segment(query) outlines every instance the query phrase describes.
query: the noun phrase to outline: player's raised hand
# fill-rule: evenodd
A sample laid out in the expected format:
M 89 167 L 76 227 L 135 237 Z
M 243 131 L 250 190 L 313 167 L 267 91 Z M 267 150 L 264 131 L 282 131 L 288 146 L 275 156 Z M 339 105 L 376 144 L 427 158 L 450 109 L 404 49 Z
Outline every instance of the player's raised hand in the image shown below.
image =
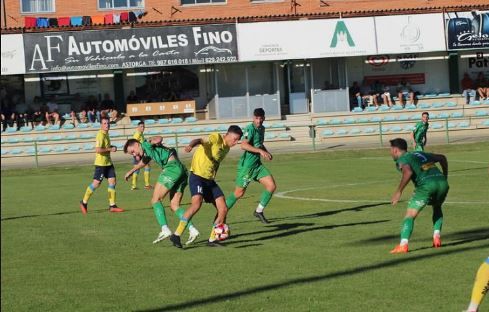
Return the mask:
M 399 201 L 402 194 L 400 193 L 402 192 L 396 191 L 393 195 L 391 199 L 391 201 L 392 205 L 396 205 Z
M 188 153 L 192 151 L 193 147 L 191 145 L 187 145 L 184 149 L 184 151 Z

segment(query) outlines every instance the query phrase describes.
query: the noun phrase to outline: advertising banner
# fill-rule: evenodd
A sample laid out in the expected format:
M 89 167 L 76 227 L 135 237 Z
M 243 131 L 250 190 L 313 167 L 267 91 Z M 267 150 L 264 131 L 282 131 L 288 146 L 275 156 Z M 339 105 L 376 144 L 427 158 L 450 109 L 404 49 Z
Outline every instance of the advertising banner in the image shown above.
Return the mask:
M 25 68 L 27 73 L 44 72 L 57 72 L 113 69 L 198 64 L 236 62 L 237 58 L 236 27 L 233 23 L 221 25 L 183 26 L 168 27 L 95 31 L 39 33 L 24 34 L 25 54 Z
M 393 16 L 389 16 L 375 17 L 375 22 L 378 52 L 379 54 L 400 53 L 408 53 L 442 51 L 446 50 L 444 34 L 443 14 L 438 14 L 399 15 Z
M 8 75 L 23 74 L 25 73 L 24 54 L 24 44 L 22 34 L 13 34 L 11 35 L 1 35 L 1 75 Z
M 238 36 L 238 49 L 241 61 L 274 60 L 316 58 L 348 56 L 376 54 L 374 19 L 370 17 L 365 18 L 356 18 L 329 20 L 318 20 L 271 22 L 238 24 L 237 28 Z
M 475 11 L 465 12 L 445 13 L 445 17 L 447 42 L 447 46 L 448 50 L 478 49 L 479 48 L 489 48 L 489 11 Z

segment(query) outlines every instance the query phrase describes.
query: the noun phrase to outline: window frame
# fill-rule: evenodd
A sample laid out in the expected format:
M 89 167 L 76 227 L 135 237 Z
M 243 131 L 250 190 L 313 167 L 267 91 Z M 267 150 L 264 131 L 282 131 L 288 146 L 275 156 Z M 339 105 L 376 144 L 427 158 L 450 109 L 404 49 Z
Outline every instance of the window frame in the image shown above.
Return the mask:
M 195 2 L 198 0 L 193 0 L 195 3 L 188 4 L 184 4 L 183 5 L 182 0 L 180 0 L 180 6 L 185 7 L 203 6 L 207 6 L 222 5 L 226 5 L 228 4 L 228 0 L 224 0 L 223 2 L 215 2 L 201 3 L 197 3 Z M 213 0 L 208 0 L 211 1 Z
M 56 0 L 48 0 L 52 2 L 52 4 L 53 10 L 47 11 L 38 11 L 40 10 L 32 11 L 23 11 L 23 0 L 19 0 L 20 4 L 20 13 L 24 15 L 32 14 L 47 13 L 55 13 L 56 11 Z M 39 6 L 39 2 L 36 1 L 36 6 Z
M 101 8 L 100 5 L 100 0 L 96 0 L 97 2 L 97 10 L 101 11 L 105 11 L 112 10 L 110 11 L 119 10 L 138 10 L 145 9 L 145 0 L 141 0 L 142 2 L 142 6 L 134 7 L 129 6 L 123 7 L 119 7 Z M 126 0 L 126 3 L 129 3 L 130 1 L 131 0 Z M 112 4 L 113 6 L 114 0 L 109 0 L 113 3 Z

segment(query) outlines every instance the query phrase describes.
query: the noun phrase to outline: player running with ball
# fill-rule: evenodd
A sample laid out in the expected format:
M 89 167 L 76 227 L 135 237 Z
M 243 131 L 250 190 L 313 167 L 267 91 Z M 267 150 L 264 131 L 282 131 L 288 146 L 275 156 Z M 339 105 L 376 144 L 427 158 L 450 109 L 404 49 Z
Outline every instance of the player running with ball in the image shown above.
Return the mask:
M 186 211 L 180 206 L 184 190 L 187 185 L 188 176 L 186 167 L 179 160 L 175 149 L 169 148 L 162 145 L 162 137 L 157 136 L 151 138 L 149 142 L 144 140 L 141 144 L 137 139 L 129 139 L 124 146 L 124 153 L 132 155 L 136 159 L 140 159 L 139 163 L 126 173 L 125 178 L 126 182 L 135 172 L 148 165 L 151 160 L 154 160 L 163 170 L 159 176 L 153 194 L 151 201 L 155 216 L 161 228 L 159 235 L 153 242 L 154 244 L 159 242 L 170 236 L 172 233 L 168 227 L 164 207 L 161 201 L 170 193 L 170 207 L 180 219 Z M 199 231 L 194 227 L 192 223 L 189 223 L 189 238 L 186 244 L 192 243 L 199 235 Z

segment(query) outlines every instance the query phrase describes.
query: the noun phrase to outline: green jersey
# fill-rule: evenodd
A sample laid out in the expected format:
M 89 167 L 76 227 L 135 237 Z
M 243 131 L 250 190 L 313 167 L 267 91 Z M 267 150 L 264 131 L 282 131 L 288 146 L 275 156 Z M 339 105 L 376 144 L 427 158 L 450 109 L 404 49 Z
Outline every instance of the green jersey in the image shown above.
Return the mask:
M 252 122 L 244 129 L 244 133 L 243 137 L 249 142 L 249 144 L 256 148 L 262 149 L 265 135 L 265 127 L 261 126 L 257 128 Z M 253 153 L 246 150 L 241 157 L 239 163 L 239 167 L 253 167 L 261 165 L 260 153 Z
M 172 156 L 178 157 L 175 149 L 165 147 L 161 145 L 153 146 L 150 142 L 144 141 L 141 145 L 143 149 L 144 153 L 143 160 L 144 163 L 148 163 L 151 159 L 155 161 L 162 169 L 168 164 L 168 159 Z
M 429 125 L 429 123 L 428 122 L 424 123 L 422 121 L 418 121 L 420 122 L 417 122 L 413 131 L 414 135 L 414 140 L 415 138 L 416 143 L 424 143 L 424 139 L 426 135 Z
M 443 177 L 444 179 L 444 176 L 440 170 L 438 169 L 432 156 L 432 154 L 421 152 L 406 152 L 396 161 L 396 165 L 399 171 L 402 165 L 409 165 L 413 173 L 411 179 L 416 187 L 424 184 L 428 182 L 432 179 Z

